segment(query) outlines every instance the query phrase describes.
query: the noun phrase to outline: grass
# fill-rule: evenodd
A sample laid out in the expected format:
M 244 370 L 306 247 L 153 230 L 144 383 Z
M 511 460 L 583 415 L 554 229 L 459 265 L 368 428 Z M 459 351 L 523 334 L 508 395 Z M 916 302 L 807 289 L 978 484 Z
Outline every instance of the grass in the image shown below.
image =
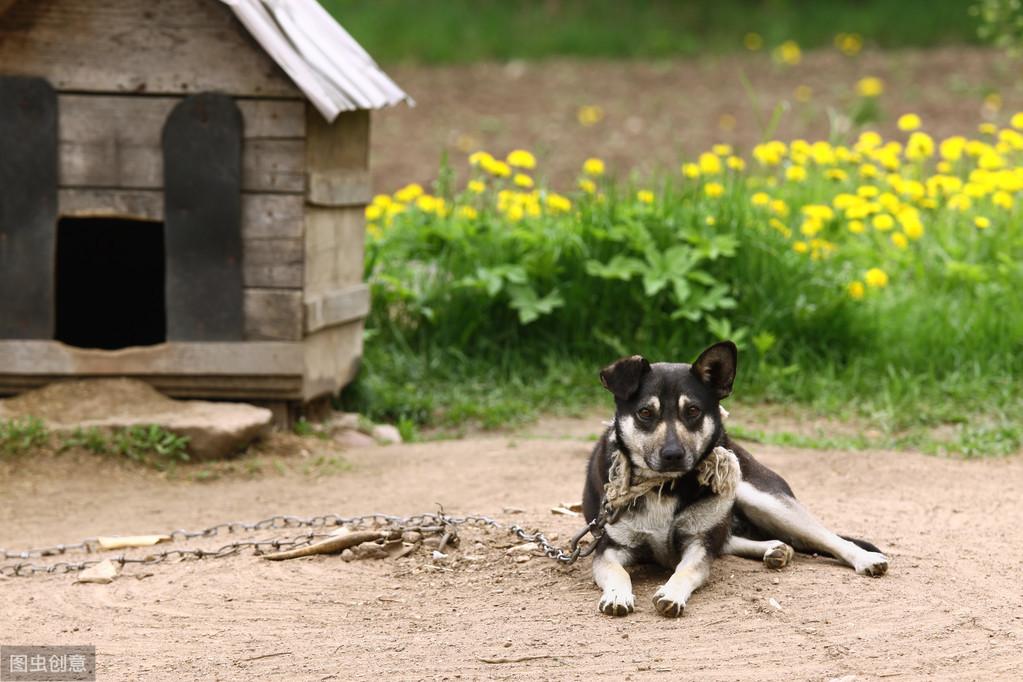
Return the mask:
M 979 137 L 935 140 L 919 129 L 889 141 L 870 131 L 815 143 L 767 141 L 745 156 L 723 144 L 681 165 L 680 175 L 621 183 L 608 178 L 601 163 L 588 161 L 576 191 L 564 196 L 543 185 L 531 154 L 513 151 L 505 161 L 477 152 L 466 187 L 455 187 L 448 168 L 442 168 L 433 194 L 414 184 L 375 198 L 368 208 L 367 275 L 374 296 L 363 376 L 343 396 L 345 404 L 372 417 L 446 429 L 471 421 L 489 428 L 528 419 L 542 411 L 571 411 L 607 402 L 595 379 L 597 369 L 617 357 L 638 352 L 654 360 L 688 361 L 710 342 L 731 337 L 742 349 L 738 395 L 747 402 L 798 403 L 823 415 L 862 419 L 886 435 L 870 443 L 973 456 L 1018 451 L 1023 440 L 1023 315 L 1006 304 L 1023 285 L 1023 234 L 1019 215 L 1023 192 L 1023 132 L 989 123 Z
M 593 0 L 321 0 L 324 5 L 378 61 L 385 62 L 457 63 L 484 60 L 539 59 L 555 56 L 594 58 L 654 58 L 725 53 L 743 49 L 743 37 L 750 32 L 759 33 L 768 49 L 790 39 L 807 48 L 830 46 L 837 33 L 857 33 L 866 37 L 867 43 L 884 48 L 927 47 L 941 44 L 977 42 L 977 20 L 967 12 L 971 2 L 959 0 L 904 0 L 898 3 L 887 0 L 695 0 L 690 2 Z
M 78 428 L 68 433 L 54 434 L 49 431 L 43 421 L 33 416 L 0 421 L 0 455 L 19 456 L 34 450 L 50 448 L 56 436 L 58 443 L 55 450 L 59 453 L 74 449 L 82 449 L 96 454 L 122 457 L 143 465 L 162 470 L 190 460 L 187 451 L 188 437 L 176 435 L 157 425 L 142 425 L 108 431 L 95 428 Z

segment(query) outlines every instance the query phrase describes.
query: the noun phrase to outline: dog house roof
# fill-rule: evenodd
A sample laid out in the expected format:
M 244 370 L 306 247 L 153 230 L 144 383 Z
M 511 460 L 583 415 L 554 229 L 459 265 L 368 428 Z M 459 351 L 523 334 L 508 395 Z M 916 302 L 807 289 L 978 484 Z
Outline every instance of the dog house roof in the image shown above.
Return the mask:
M 392 80 L 388 77 L 350 34 L 315 0 L 220 0 L 225 3 L 268 54 L 285 72 L 323 116 L 330 122 L 341 112 L 362 109 L 376 109 L 397 104 L 404 101 L 414 106 L 412 99 Z

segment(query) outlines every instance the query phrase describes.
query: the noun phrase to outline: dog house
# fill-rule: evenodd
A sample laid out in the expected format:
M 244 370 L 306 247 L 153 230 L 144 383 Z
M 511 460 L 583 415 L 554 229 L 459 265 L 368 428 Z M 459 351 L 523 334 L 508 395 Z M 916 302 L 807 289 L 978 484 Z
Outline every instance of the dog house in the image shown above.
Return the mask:
M 363 282 L 363 210 L 370 197 L 368 166 L 370 111 L 409 99 L 315 0 L 0 0 L 0 393 L 9 394 L 64 378 L 127 376 L 143 379 L 170 395 L 299 404 L 334 392 L 350 380 L 358 364 L 369 297 Z

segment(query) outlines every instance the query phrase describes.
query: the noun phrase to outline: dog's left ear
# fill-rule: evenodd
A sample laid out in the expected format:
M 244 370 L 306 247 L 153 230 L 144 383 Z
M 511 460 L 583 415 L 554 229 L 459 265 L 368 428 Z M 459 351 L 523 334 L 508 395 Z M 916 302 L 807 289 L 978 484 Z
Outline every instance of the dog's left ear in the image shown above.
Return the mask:
M 650 364 L 643 356 L 635 355 L 620 359 L 603 369 L 600 373 L 601 384 L 607 389 L 619 400 L 627 400 L 635 394 L 638 389 L 643 376 L 650 370 Z
M 737 346 L 731 341 L 724 341 L 713 345 L 703 351 L 691 367 L 691 372 L 704 384 L 713 390 L 719 399 L 725 398 L 731 393 L 736 373 L 737 363 Z

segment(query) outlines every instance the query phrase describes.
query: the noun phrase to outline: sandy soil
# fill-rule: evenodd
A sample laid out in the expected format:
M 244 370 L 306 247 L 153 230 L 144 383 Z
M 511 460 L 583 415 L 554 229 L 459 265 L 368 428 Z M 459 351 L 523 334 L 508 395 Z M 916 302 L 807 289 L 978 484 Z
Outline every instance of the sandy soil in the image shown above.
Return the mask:
M 606 159 L 610 171 L 623 176 L 636 168 L 642 175 L 660 167 L 675 171 L 682 156 L 702 151 L 717 142 L 729 142 L 747 151 L 759 140 L 777 104 L 785 107 L 775 134 L 782 139 L 827 139 L 831 130 L 830 111 L 848 112 L 857 79 L 870 75 L 883 78 L 887 89 L 880 102 L 884 119 L 878 128 L 886 134 L 897 134 L 895 118 L 911 110 L 922 116 L 926 129 L 934 135 L 973 134 L 986 113 L 983 106 L 984 95 L 997 91 L 1003 98 L 1001 122 L 1023 107 L 1023 84 L 1018 77 L 1018 66 L 993 49 L 955 47 L 924 51 L 867 52 L 852 60 L 831 49 L 806 53 L 801 65 L 783 70 L 762 53 L 692 60 L 610 62 L 557 60 L 535 63 L 485 64 L 445 67 L 395 66 L 387 70 L 417 101 L 416 108 L 400 106 L 373 115 L 372 164 L 375 190 L 389 192 L 410 181 L 434 182 L 442 153 L 447 153 L 455 170 L 463 171 L 467 152 L 482 148 L 501 155 L 516 147 L 531 149 L 540 155 L 540 174 L 553 178 L 557 187 L 571 190 L 583 159 L 596 155 Z M 598 105 L 606 115 L 600 123 L 586 128 L 577 121 L 577 110 L 583 105 Z M 811 99 L 802 103 L 793 96 L 798 85 L 811 87 Z M 742 83 L 747 78 L 753 98 Z
M 505 554 L 512 541 L 502 532 L 465 531 L 449 562 L 433 566 L 423 555 L 394 561 L 344 562 L 333 556 L 272 563 L 248 555 L 129 569 L 148 578 L 121 577 L 110 585 L 75 585 L 69 576 L 0 579 L 0 641 L 9 644 L 96 644 L 102 679 L 583 679 L 598 674 L 637 679 L 664 677 L 687 679 L 1018 679 L 1023 672 L 1023 593 L 1022 582 L 1023 459 L 956 461 L 895 452 L 811 452 L 756 446 L 753 452 L 785 475 L 808 506 L 835 529 L 872 539 L 889 552 L 892 571 L 882 579 L 863 578 L 829 560 L 802 556 L 781 572 L 770 572 L 757 563 L 729 557 L 716 562 L 709 584 L 694 596 L 682 620 L 659 617 L 648 600 L 665 574 L 643 569 L 636 578 L 638 612 L 622 620 L 599 615 L 587 560 L 566 569 L 538 556 L 521 564 Z M 335 473 L 313 476 L 290 464 L 299 454 L 279 458 L 288 465 L 252 476 L 231 475 L 203 484 L 115 464 L 83 454 L 30 457 L 0 465 L 0 547 L 19 548 L 112 533 L 129 534 L 262 518 L 275 513 L 411 513 L 443 506 L 450 513 L 478 512 L 547 529 L 564 543 L 580 522 L 548 513 L 551 505 L 580 498 L 584 463 L 598 422 L 556 419 L 517 434 L 349 451 Z M 314 458 L 332 446 L 309 438 Z

